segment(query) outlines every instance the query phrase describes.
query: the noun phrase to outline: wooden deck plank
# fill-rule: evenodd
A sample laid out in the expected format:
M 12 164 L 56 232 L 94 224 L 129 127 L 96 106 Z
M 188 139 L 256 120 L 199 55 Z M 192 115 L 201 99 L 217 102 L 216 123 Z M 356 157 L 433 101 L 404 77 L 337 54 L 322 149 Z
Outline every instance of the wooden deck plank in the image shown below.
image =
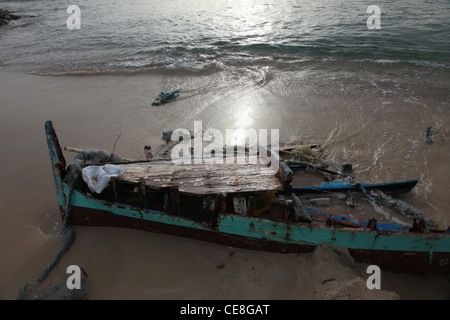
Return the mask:
M 256 164 L 209 164 L 205 163 L 197 164 L 176 164 L 170 161 L 159 161 L 157 162 L 149 162 L 126 164 L 120 165 L 127 171 L 118 180 L 134 183 L 141 181 L 145 181 L 146 185 L 153 188 L 174 187 L 178 187 L 180 191 L 196 194 L 211 194 L 223 192 L 227 193 L 242 192 L 253 192 L 269 190 L 273 191 L 281 188 L 281 183 L 277 175 L 266 166 L 258 163 Z

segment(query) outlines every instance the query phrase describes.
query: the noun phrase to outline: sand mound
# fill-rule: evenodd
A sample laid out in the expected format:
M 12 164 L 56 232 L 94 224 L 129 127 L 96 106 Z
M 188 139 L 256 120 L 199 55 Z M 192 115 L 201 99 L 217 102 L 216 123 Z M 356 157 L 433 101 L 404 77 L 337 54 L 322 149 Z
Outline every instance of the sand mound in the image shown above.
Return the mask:
M 360 264 L 356 264 L 346 248 L 339 248 L 321 244 L 306 258 L 306 262 L 299 272 L 299 289 L 302 298 L 309 299 L 360 299 L 364 300 L 383 299 L 400 299 L 400 297 L 395 293 L 379 289 L 367 289 L 367 281 L 366 266 Z
M 347 249 L 334 247 L 321 244 L 312 253 L 294 254 L 270 253 L 232 248 L 217 247 L 213 250 L 208 250 L 211 245 L 199 243 L 195 246 L 182 244 L 185 261 L 182 274 L 178 274 L 179 279 L 170 278 L 165 281 L 158 281 L 151 288 L 147 287 L 147 298 L 189 299 L 211 299 L 226 300 L 230 299 L 285 300 L 323 300 L 338 299 L 351 300 L 355 299 L 370 300 L 383 300 L 400 299 L 398 294 L 384 290 L 368 289 L 366 283 L 368 277 L 366 265 L 355 263 Z M 199 246 L 205 249 L 199 255 Z

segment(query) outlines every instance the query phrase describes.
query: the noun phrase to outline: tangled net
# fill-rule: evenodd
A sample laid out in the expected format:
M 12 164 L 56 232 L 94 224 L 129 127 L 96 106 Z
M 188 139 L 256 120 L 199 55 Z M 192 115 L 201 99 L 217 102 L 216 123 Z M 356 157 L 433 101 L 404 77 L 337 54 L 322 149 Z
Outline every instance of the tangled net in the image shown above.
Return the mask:
M 326 159 L 324 157 L 324 149 L 322 146 L 318 145 L 304 144 L 300 142 L 294 142 L 289 144 L 292 147 L 285 147 L 280 148 L 280 152 L 290 156 L 295 159 L 301 161 L 312 163 L 326 163 Z

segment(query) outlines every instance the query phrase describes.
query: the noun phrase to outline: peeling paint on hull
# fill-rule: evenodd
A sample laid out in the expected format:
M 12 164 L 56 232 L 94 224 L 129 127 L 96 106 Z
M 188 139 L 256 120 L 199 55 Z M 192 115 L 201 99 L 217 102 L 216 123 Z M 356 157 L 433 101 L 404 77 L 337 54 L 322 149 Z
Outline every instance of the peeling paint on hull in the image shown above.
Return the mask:
M 444 234 L 440 236 L 415 233 L 399 233 L 349 229 L 350 228 L 337 229 L 316 225 L 298 223 L 290 224 L 280 221 L 275 221 L 232 215 L 221 215 L 215 230 L 204 225 L 182 217 L 172 216 L 165 213 L 146 209 L 142 210 L 124 205 L 107 204 L 103 201 L 86 197 L 79 192 L 75 191 L 72 197 L 72 212 L 70 223 L 74 225 L 85 226 L 107 226 L 132 228 L 184 237 L 216 243 L 229 246 L 262 251 L 293 253 L 304 253 L 312 251 L 320 243 L 346 247 L 356 262 L 375 264 L 384 270 L 411 273 L 438 274 L 450 274 L 450 254 L 448 250 L 450 246 L 450 235 Z

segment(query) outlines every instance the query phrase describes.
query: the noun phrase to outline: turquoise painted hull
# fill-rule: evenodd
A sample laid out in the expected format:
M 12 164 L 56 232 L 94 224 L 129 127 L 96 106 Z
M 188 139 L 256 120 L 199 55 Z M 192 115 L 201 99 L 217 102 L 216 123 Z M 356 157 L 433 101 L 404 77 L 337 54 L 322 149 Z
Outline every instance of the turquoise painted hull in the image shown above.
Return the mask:
M 98 199 L 82 191 L 70 188 L 64 181 L 65 163 L 51 123 L 46 123 L 46 129 L 57 196 L 62 217 L 68 218 L 69 224 L 83 226 L 109 226 L 133 228 L 176 235 L 238 247 L 259 250 L 292 253 L 310 252 L 320 243 L 341 247 L 346 247 L 357 262 L 376 264 L 382 269 L 403 272 L 437 274 L 450 274 L 450 231 L 415 233 L 402 226 L 378 223 L 376 231 L 367 227 L 367 222 L 349 218 L 334 216 L 336 220 L 349 222 L 360 227 L 327 226 L 319 221 L 307 223 L 257 218 L 253 217 L 219 213 L 214 226 L 197 222 L 182 216 L 178 213 L 174 214 Z M 314 212 L 317 214 L 327 216 L 326 213 Z
M 219 243 L 232 246 L 257 250 L 293 253 L 309 252 L 321 243 L 341 247 L 346 247 L 357 262 L 379 265 L 382 269 L 403 272 L 438 274 L 450 274 L 450 233 L 415 233 L 409 232 L 402 226 L 397 226 L 401 231 L 375 231 L 365 228 L 337 228 L 304 223 L 292 223 L 227 214 L 219 215 L 217 226 L 213 229 L 207 226 L 183 217 L 171 215 L 159 211 L 135 208 L 127 205 L 109 203 L 93 198 L 74 190 L 71 201 L 72 211 L 71 223 L 75 225 L 90 226 L 108 226 L 127 227 L 182 236 Z M 66 185 L 64 192 L 68 193 L 69 189 Z M 379 228 L 383 228 L 383 224 L 379 224 Z

